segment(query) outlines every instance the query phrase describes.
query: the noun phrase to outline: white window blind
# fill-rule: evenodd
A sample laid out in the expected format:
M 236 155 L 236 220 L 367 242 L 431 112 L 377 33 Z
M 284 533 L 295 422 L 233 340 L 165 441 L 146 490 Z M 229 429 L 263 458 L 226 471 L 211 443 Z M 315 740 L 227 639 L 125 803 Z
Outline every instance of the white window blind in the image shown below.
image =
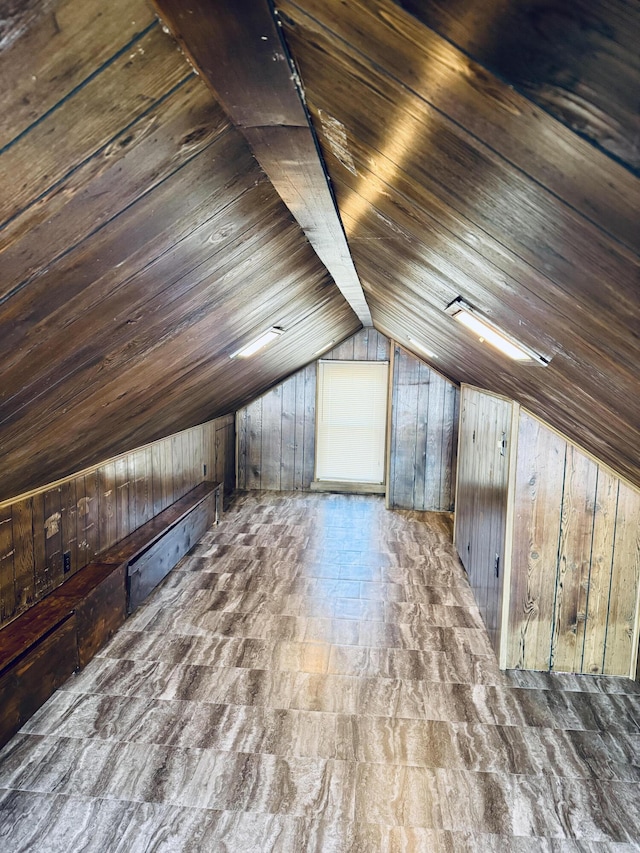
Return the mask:
M 320 361 L 318 379 L 318 418 L 316 464 L 316 480 L 369 483 L 384 483 L 387 405 L 388 364 L 384 362 L 366 362 Z

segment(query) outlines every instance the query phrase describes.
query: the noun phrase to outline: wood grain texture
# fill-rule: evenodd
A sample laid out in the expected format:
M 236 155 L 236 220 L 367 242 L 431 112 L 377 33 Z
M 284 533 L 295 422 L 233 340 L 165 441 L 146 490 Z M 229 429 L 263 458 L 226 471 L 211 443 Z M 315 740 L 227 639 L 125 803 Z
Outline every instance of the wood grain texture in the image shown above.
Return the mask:
M 7 624 L 102 554 L 204 480 L 213 480 L 218 472 L 226 493 L 230 495 L 235 487 L 235 436 L 233 416 L 225 416 L 131 452 L 29 497 L 0 505 L 0 559 L 0 587 L 1 625 Z M 64 553 L 70 554 L 69 574 L 64 572 Z M 208 458 L 206 478 L 201 459 Z M 166 502 L 156 513 L 155 495 L 159 503 Z
M 156 8 L 202 76 L 209 84 L 236 126 L 240 128 L 250 144 L 254 154 L 284 203 L 297 221 L 363 326 L 372 326 L 372 318 L 349 249 L 296 80 L 269 3 L 231 0 L 218 0 L 215 5 L 198 0 L 187 10 L 174 0 L 155 0 Z
M 518 439 L 518 455 L 515 490 L 515 508 L 509 624 L 509 648 L 507 666 L 513 668 L 549 670 L 551 655 L 551 632 L 554 610 L 566 452 L 566 442 L 535 419 L 521 412 Z
M 457 445 L 457 419 L 454 415 L 459 390 L 418 358 L 396 345 L 392 389 L 391 442 L 391 460 L 389 490 L 389 507 L 420 510 L 453 511 L 455 479 L 452 474 Z
M 512 440 L 511 431 L 512 404 L 508 401 L 464 385 L 460 395 L 460 435 L 458 449 L 459 472 L 456 499 L 455 545 L 466 571 L 493 648 L 498 653 L 501 643 L 501 623 L 503 600 L 503 574 L 505 562 L 505 530 L 507 510 L 509 470 L 509 447 Z
M 410 336 L 430 343 L 446 376 L 513 398 L 636 483 L 640 485 L 640 427 L 637 416 L 637 321 L 639 261 L 635 210 L 640 202 L 640 181 L 626 166 L 583 137 L 506 78 L 494 73 L 447 30 L 422 23 L 419 8 L 446 18 L 456 34 L 471 31 L 493 8 L 416 1 L 415 6 L 383 0 L 348 4 L 333 0 L 283 0 L 277 3 L 285 36 L 302 78 L 309 107 L 357 267 L 361 275 L 377 329 L 400 341 Z M 638 79 L 637 61 L 622 44 L 638 26 L 638 15 L 625 0 L 599 3 L 594 17 L 583 3 L 567 14 L 567 29 L 558 26 L 549 42 L 544 32 L 533 31 L 527 10 L 542 4 L 503 4 L 488 30 L 494 47 L 521 37 L 527 50 L 545 52 L 552 44 L 559 68 L 571 63 L 579 79 L 576 38 L 586 44 L 601 24 L 612 52 L 603 64 L 603 83 L 613 105 L 621 96 L 608 71 L 620 61 L 624 66 L 623 77 L 631 92 Z M 513 335 L 553 357 L 545 371 L 528 370 L 508 362 L 474 340 L 441 313 L 447 304 L 462 295 Z M 559 5 L 546 5 L 542 18 L 559 14 Z M 635 22 L 623 36 L 620 28 L 629 16 Z
M 638 525 L 640 517 L 640 492 L 527 413 L 521 412 L 515 497 L 515 515 L 509 631 L 510 655 L 508 665 L 534 669 L 628 676 L 637 650 L 637 610 L 640 579 Z
M 605 150 L 637 173 L 640 168 L 637 140 L 640 128 L 634 95 L 638 90 L 640 75 L 637 47 L 640 37 L 640 19 L 637 13 L 637 4 L 628 0 L 579 0 L 571 4 L 533 0 L 517 3 L 443 2 L 439 0 L 400 0 L 399 4 L 482 64 L 574 131 Z

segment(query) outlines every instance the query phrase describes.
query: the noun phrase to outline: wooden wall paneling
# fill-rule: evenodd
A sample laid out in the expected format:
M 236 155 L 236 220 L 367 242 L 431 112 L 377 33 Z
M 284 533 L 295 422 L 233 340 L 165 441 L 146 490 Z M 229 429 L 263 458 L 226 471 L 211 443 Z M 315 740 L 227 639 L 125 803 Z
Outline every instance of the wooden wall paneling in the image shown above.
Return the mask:
M 87 545 L 87 562 L 92 561 L 99 552 L 100 548 L 99 509 L 99 489 L 97 469 L 86 474 L 84 478 L 85 482 L 85 492 L 86 510 L 84 530 L 84 534 Z M 131 479 L 131 471 L 129 467 L 128 477 Z
M 262 398 L 259 398 L 248 407 L 248 459 L 247 488 L 254 489 L 258 489 L 262 488 Z
M 304 368 L 288 381 L 293 381 L 295 400 L 294 438 L 294 455 L 293 488 L 297 490 L 305 490 L 309 488 L 305 483 L 305 471 L 304 467 L 305 453 L 305 383 L 308 368 Z M 312 474 L 309 483 L 314 476 Z
M 129 514 L 130 510 L 130 484 L 127 457 L 123 456 L 115 460 L 116 506 L 116 525 L 117 541 L 126 537 L 132 531 Z
M 477 400 L 475 396 L 467 386 L 462 386 L 460 396 L 459 431 L 457 453 L 456 500 L 454 523 L 454 543 L 459 556 L 466 571 L 470 573 L 470 547 L 473 491 L 471 487 L 474 455 L 472 436 L 475 428 Z
M 12 511 L 10 506 L 0 509 L 0 624 L 13 616 L 16 604 L 14 556 L 15 552 Z
M 602 673 L 610 592 L 619 487 L 619 479 L 605 468 L 599 465 L 597 477 L 590 570 L 581 670 L 589 675 Z
M 355 346 L 355 336 L 351 336 L 328 352 L 321 356 L 323 360 L 354 360 Z
M 61 522 L 63 565 L 63 575 L 74 574 L 81 567 L 78 562 L 77 515 L 76 481 L 72 478 L 61 485 Z M 65 572 L 65 559 L 68 559 L 68 568 Z
M 366 361 L 368 357 L 370 328 L 365 328 L 353 337 L 354 347 L 354 354 L 353 356 L 354 360 L 359 360 Z
M 163 488 L 166 494 L 166 487 L 164 487 L 164 454 L 163 441 L 153 443 L 151 450 L 152 454 L 151 464 L 152 474 L 152 489 L 153 511 L 154 515 L 162 511 L 166 507 L 163 503 Z
M 438 505 L 443 508 L 447 506 L 450 511 L 454 510 L 455 498 L 456 468 L 457 462 L 457 447 L 460 391 L 451 383 L 445 381 L 444 386 L 445 392 L 443 419 L 443 430 L 441 446 L 442 455 L 441 466 L 440 491 Z
M 281 486 L 282 419 L 282 403 L 283 385 L 278 385 L 262 397 L 262 436 L 261 459 L 261 489 L 280 490 Z
M 578 672 L 582 671 L 582 664 L 593 539 L 598 467 L 596 463 L 572 445 L 568 445 L 566 457 L 556 587 L 556 596 L 551 649 L 551 670 Z
M 43 597 L 47 590 L 46 560 L 45 549 L 45 518 L 44 493 L 33 495 L 32 502 L 34 569 L 35 581 L 35 599 L 38 600 Z
M 295 464 L 296 448 L 295 444 L 296 434 L 296 406 L 297 402 L 296 391 L 296 377 L 294 376 L 282 383 L 281 432 L 281 447 L 280 456 L 281 460 L 280 483 L 281 490 L 293 490 L 295 486 Z
M 446 474 L 442 467 L 442 449 L 447 440 L 444 430 L 444 413 L 445 385 L 449 384 L 440 376 L 428 368 L 426 364 L 421 364 L 421 386 L 419 390 L 418 407 L 419 418 L 421 413 L 425 411 L 426 445 L 424 487 L 424 493 L 421 501 L 424 509 L 444 510 L 448 509 L 448 504 L 440 504 L 441 483 Z M 420 503 L 420 494 L 418 490 L 418 499 Z
M 171 437 L 171 465 L 173 485 L 173 497 L 174 501 L 179 499 L 185 494 L 184 481 L 184 467 L 182 443 L 182 434 L 177 434 Z
M 34 554 L 33 502 L 31 497 L 14 502 L 11 506 L 14 548 L 15 549 L 14 560 L 16 604 L 15 613 L 21 612 L 26 609 L 35 601 L 36 588 Z
M 304 398 L 303 421 L 304 425 L 303 434 L 303 489 L 309 489 L 315 476 L 315 446 L 316 426 L 315 421 L 317 386 L 317 368 L 315 363 L 304 368 Z
M 638 642 L 637 623 L 638 594 L 640 583 L 640 492 L 621 481 L 619 487 L 607 626 L 604 653 L 603 673 L 607 675 L 636 675 L 629 671 L 636 660 Z
M 231 416 L 227 416 L 227 420 L 225 428 L 226 437 L 225 448 L 225 461 L 224 490 L 225 500 L 228 502 L 235 489 L 235 484 L 236 480 L 235 475 L 236 468 L 235 453 L 236 442 L 235 439 L 235 419 Z
M 63 580 L 62 538 L 61 487 L 55 487 L 44 493 L 45 538 L 46 587 L 48 592 L 55 587 Z
M 423 462 L 416 459 L 417 448 L 416 444 L 417 428 L 416 410 L 417 406 L 417 390 L 419 386 L 419 361 L 409 355 L 396 344 L 394 352 L 394 385 L 392 419 L 392 429 L 393 433 L 392 446 L 390 504 L 391 508 L 407 508 L 413 506 L 416 467 Z
M 439 442 L 434 435 L 435 421 L 431 407 L 433 403 L 433 377 L 429 368 L 418 359 L 417 383 L 414 394 L 415 400 L 415 420 L 416 424 L 415 441 L 415 472 L 411 507 L 417 510 L 423 510 L 439 507 L 438 503 L 433 504 L 433 490 L 435 482 L 439 483 L 441 455 L 435 460 L 436 447 L 440 449 Z
M 515 494 L 514 542 L 510 602 L 508 667 L 548 671 L 551 651 L 551 630 L 555 597 L 555 581 L 560 530 L 566 442 L 525 412 L 521 412 L 518 440 L 519 444 Z
M 236 427 L 237 441 L 237 488 L 243 490 L 247 490 L 247 438 L 249 414 L 249 408 L 245 407 L 237 413 L 237 423 Z
M 101 466 L 98 470 L 99 517 L 100 533 L 100 549 L 103 550 L 112 546 L 117 540 L 117 531 L 116 508 L 117 501 L 116 478 L 116 467 L 113 461 Z

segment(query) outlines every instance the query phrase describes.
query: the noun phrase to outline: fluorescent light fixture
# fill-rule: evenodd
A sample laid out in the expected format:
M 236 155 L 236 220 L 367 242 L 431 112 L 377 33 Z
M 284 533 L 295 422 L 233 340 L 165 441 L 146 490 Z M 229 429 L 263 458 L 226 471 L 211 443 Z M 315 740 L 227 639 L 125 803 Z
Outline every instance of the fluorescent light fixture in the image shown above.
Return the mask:
M 437 358 L 437 355 L 422 344 L 410 336 L 406 339 L 409 341 L 413 348 L 419 351 L 429 358 Z
M 485 318 L 474 308 L 460 298 L 456 298 L 444 311 L 478 336 L 479 342 L 486 342 L 511 359 L 525 363 L 532 361 L 543 366 L 547 365 L 549 361 L 523 344 L 512 338 Z
M 329 342 L 329 343 L 313 353 L 315 355 L 319 355 L 325 352 L 332 347 L 335 343 L 335 339 L 334 339 Z
M 283 329 L 276 327 L 272 327 L 245 346 L 236 351 L 229 356 L 231 358 L 248 358 L 255 354 L 281 335 L 283 334 Z

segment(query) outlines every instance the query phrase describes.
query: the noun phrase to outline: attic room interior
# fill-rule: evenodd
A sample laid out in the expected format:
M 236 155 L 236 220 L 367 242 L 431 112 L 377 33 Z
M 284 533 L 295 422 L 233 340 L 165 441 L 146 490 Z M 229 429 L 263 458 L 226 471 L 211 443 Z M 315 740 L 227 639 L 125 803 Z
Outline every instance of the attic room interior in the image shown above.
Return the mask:
M 0 846 L 3 852 L 348 851 L 616 851 L 640 849 L 640 203 L 640 3 L 636 0 L 145 0 L 0 0 Z

